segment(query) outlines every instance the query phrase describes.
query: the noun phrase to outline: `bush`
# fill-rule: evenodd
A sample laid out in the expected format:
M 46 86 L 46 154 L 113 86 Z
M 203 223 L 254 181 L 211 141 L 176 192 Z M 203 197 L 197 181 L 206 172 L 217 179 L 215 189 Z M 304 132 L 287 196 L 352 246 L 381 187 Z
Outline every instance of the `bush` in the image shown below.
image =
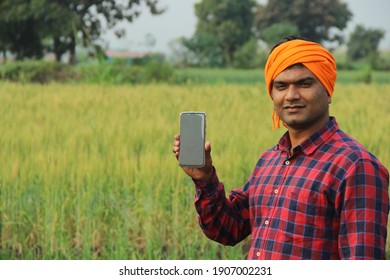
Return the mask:
M 239 49 L 234 53 L 234 67 L 238 68 L 247 69 L 253 69 L 259 66 L 260 60 L 260 55 L 258 52 L 258 47 L 256 39 L 252 39 L 247 42 Z
M 369 84 L 372 82 L 372 71 L 370 67 L 368 67 L 362 71 L 358 74 L 356 78 L 356 82 L 360 82 L 364 83 Z
M 116 63 L 101 63 L 99 64 L 83 64 L 76 67 L 77 72 L 79 77 L 79 82 L 96 83 L 108 83 L 113 84 L 134 83 L 138 83 L 142 82 L 141 66 L 130 66 L 122 64 Z
M 390 52 L 382 52 L 375 66 L 376 66 L 375 70 L 384 71 L 390 71 Z
M 337 70 L 355 70 L 355 67 L 353 63 L 348 62 L 342 63 L 344 62 L 337 62 Z
M 129 65 L 122 61 L 117 61 L 104 63 L 90 64 L 81 64 L 77 66 L 73 66 L 54 62 L 34 61 L 11 62 L 0 66 L 0 79 L 16 82 L 29 83 L 67 82 L 71 81 L 76 82 L 99 83 L 122 84 L 127 83 L 136 84 L 154 82 L 171 82 L 175 81 L 173 68 L 167 63 L 159 60 L 152 60 L 144 65 Z
M 174 73 L 173 69 L 168 63 L 164 62 L 151 61 L 146 65 L 144 69 L 144 73 L 145 81 L 148 82 L 169 82 L 173 79 Z
M 112 63 L 88 64 L 78 66 L 77 69 L 81 82 L 98 83 L 105 83 L 120 84 L 127 83 L 136 84 L 152 82 L 171 82 L 174 78 L 174 70 L 170 65 L 164 62 L 155 61 L 151 61 L 143 66 L 139 65 L 129 65 L 123 62 L 117 61 Z
M 76 74 L 71 67 L 71 66 L 55 62 L 48 62 L 31 60 L 31 61 L 10 62 L 5 64 L 0 67 L 0 79 L 5 80 L 19 82 L 43 83 L 56 82 L 64 82 L 76 78 Z

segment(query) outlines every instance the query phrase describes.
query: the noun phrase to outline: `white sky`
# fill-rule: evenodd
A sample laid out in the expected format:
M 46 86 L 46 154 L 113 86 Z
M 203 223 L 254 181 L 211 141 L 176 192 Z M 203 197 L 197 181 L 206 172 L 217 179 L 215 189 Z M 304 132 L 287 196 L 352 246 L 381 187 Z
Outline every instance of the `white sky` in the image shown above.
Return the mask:
M 132 23 L 123 23 L 119 26 L 126 28 L 126 36 L 120 39 L 116 39 L 112 32 L 108 32 L 104 37 L 108 42 L 109 49 L 119 49 L 135 51 L 157 51 L 167 53 L 170 51 L 169 42 L 180 37 L 190 38 L 194 33 L 197 19 L 194 13 L 194 4 L 200 2 L 200 0 L 159 0 L 159 6 L 167 8 L 166 12 L 161 15 L 155 16 L 151 15 L 144 6 L 142 15 Z M 353 17 L 344 33 L 347 35 L 354 29 L 357 24 L 362 24 L 366 27 L 371 28 L 380 28 L 386 31 L 385 37 L 381 42 L 380 48 L 385 49 L 390 49 L 390 0 L 341 0 L 346 3 L 353 14 Z M 156 42 L 153 47 L 145 45 L 145 38 L 150 35 L 155 38 Z M 257 2 L 265 2 L 260 0 Z

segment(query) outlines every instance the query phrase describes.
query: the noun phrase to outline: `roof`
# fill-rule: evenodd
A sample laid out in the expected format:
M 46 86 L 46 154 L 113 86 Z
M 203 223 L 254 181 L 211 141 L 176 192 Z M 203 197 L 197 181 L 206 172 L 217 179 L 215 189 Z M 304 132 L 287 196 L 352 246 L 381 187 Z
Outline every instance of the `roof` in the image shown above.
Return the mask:
M 151 52 L 136 52 L 132 51 L 116 50 L 107 50 L 106 52 L 105 50 L 105 55 L 110 58 L 132 58 L 130 59 L 139 58 L 143 58 L 151 54 L 149 53 Z

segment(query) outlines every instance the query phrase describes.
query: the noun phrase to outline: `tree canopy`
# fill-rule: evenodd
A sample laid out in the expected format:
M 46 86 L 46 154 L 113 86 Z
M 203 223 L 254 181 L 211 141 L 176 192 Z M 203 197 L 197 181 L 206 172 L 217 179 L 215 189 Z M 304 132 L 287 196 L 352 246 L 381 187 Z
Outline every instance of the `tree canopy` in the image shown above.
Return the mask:
M 234 59 L 234 53 L 250 39 L 253 34 L 252 30 L 254 17 L 253 11 L 257 3 L 253 0 L 204 0 L 195 5 L 195 14 L 198 19 L 195 33 L 192 38 L 184 42 L 187 47 L 198 55 L 205 64 L 208 62 L 214 66 L 215 61 L 219 65 L 233 65 Z
M 16 54 L 16 58 L 33 57 L 38 57 L 42 56 L 44 50 L 47 49 L 55 53 L 57 60 L 60 60 L 63 54 L 68 51 L 72 61 L 75 54 L 76 40 L 80 39 L 82 43 L 86 46 L 99 39 L 104 27 L 111 28 L 115 26 L 119 21 L 126 21 L 131 22 L 141 14 L 140 5 L 146 5 L 152 14 L 159 14 L 164 11 L 157 7 L 158 0 L 125 0 L 121 1 L 113 0 L 96 0 L 96 1 L 84 0 L 0 0 L 0 50 L 4 52 L 8 50 Z M 117 34 L 119 35 L 123 34 L 123 30 Z
M 202 0 L 194 6 L 197 19 L 196 31 L 191 38 L 182 40 L 184 46 L 189 50 L 190 57 L 196 57 L 198 66 L 233 66 L 246 64 L 251 66 L 250 59 L 256 59 L 256 53 L 251 56 L 250 52 L 258 52 L 257 40 L 262 40 L 269 46 L 276 43 L 286 36 L 295 35 L 320 43 L 329 42 L 336 42 L 341 45 L 344 39 L 342 32 L 353 15 L 347 5 L 340 0 L 269 0 L 264 4 L 260 4 L 253 0 Z M 239 60 L 238 64 L 235 60 Z
M 255 24 L 258 32 L 261 36 L 263 30 L 270 27 L 275 24 L 285 24 L 295 26 L 298 30 L 299 34 L 295 34 L 316 42 L 321 43 L 325 41 L 342 43 L 343 37 L 340 31 L 346 28 L 348 21 L 352 18 L 352 14 L 347 5 L 339 0 L 268 0 L 267 4 L 259 6 L 256 16 Z
M 347 56 L 350 61 L 354 61 L 358 60 L 362 58 L 371 56 L 372 59 L 378 56 L 378 48 L 380 41 L 384 37 L 385 33 L 384 31 L 380 29 L 370 28 L 366 28 L 361 25 L 357 25 L 354 30 L 351 34 L 349 40 L 347 44 Z

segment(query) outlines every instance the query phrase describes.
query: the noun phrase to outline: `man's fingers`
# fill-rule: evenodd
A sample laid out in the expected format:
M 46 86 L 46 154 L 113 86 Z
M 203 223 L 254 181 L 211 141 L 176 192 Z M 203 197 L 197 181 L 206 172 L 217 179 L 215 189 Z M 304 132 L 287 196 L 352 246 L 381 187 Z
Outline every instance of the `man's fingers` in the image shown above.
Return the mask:
M 180 149 L 180 134 L 176 134 L 174 137 L 173 146 L 172 150 L 175 155 L 175 156 L 178 161 Z
M 205 144 L 205 148 L 206 154 L 210 154 L 211 152 L 211 145 L 210 141 L 207 141 Z

